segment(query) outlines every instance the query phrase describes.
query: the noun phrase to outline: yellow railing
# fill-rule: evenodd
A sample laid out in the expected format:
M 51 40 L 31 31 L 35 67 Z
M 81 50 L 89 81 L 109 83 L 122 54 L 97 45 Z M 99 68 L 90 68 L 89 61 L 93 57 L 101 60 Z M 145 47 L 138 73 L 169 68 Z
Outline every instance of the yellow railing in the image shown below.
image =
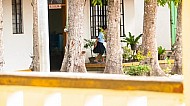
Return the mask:
M 30 72 L 32 73 L 24 72 L 17 72 L 13 73 L 0 73 L 0 106 L 15 106 L 14 104 L 21 104 L 16 106 L 184 106 L 183 95 L 183 87 L 182 80 L 181 76 L 169 77 L 134 77 L 123 75 L 118 75 L 96 74 L 86 74 L 62 73 L 46 73 Z M 8 105 L 12 104 L 14 105 Z

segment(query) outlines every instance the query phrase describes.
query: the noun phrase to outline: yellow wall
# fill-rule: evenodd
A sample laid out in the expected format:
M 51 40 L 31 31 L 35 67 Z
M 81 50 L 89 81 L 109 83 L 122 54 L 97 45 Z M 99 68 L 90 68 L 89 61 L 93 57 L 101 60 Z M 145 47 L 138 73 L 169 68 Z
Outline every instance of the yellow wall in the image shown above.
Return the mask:
M 184 80 L 184 89 L 186 104 L 186 106 L 190 106 L 190 83 L 189 85 L 190 79 L 190 54 L 189 56 L 190 52 L 190 48 L 189 44 L 190 38 L 190 13 L 189 9 L 190 11 L 190 0 L 183 0 L 183 16 L 182 14 L 183 18 L 182 25 L 183 33 L 182 31 L 183 35 L 183 40 L 182 38 L 183 42 L 183 64 Z
M 54 73 L 20 72 L 15 73 L 0 73 L 0 106 L 15 106 L 14 104 L 18 104 L 17 106 L 181 106 L 184 104 L 183 93 L 183 87 L 181 79 L 181 76 L 169 77 L 135 77 L 123 75 L 99 74 L 93 74 L 71 73 Z
M 176 93 L 165 93 L 142 91 L 132 91 L 112 90 L 94 89 L 90 89 L 58 88 L 37 87 L 21 86 L 0 86 L 0 106 L 182 106 L 183 104 L 183 94 L 179 93 L 175 94 Z

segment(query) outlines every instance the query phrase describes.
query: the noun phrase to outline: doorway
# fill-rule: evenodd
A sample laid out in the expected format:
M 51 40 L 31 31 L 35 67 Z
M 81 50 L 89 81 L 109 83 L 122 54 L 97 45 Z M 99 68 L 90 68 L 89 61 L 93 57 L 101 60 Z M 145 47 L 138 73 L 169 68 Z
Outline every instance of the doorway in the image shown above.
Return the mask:
M 64 31 L 64 29 L 66 25 L 66 8 L 61 4 L 49 4 L 49 9 L 48 13 L 49 21 L 49 42 L 50 58 L 50 71 L 53 72 L 59 72 L 62 64 L 62 62 L 64 55 L 64 49 L 66 42 L 66 35 Z

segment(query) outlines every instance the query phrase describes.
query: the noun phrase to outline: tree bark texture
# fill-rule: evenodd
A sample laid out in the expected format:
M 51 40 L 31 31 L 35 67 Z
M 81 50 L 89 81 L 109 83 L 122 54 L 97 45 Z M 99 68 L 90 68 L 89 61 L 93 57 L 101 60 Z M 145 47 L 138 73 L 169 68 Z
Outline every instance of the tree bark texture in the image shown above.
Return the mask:
M 175 44 L 174 55 L 175 58 L 174 61 L 175 59 L 174 63 L 174 67 L 172 68 L 172 72 L 176 74 L 182 74 L 182 3 L 180 2 L 179 6 L 178 4 L 177 13 L 177 27 L 176 40 Z
M 144 56 L 145 54 L 146 56 L 149 51 L 151 54 L 150 62 L 149 60 L 147 63 L 148 64 L 151 66 L 152 70 L 150 73 L 150 75 L 156 76 L 160 76 L 164 75 L 164 73 L 161 69 L 159 65 L 158 58 L 157 44 L 156 39 L 156 22 L 157 6 L 157 0 L 145 0 L 144 3 L 145 1 L 144 8 L 144 14 L 143 29 L 143 33 L 144 33 L 142 37 L 142 44 L 144 52 Z
M 83 36 L 84 36 L 83 32 L 84 30 L 83 26 L 84 20 L 84 6 L 85 0 L 68 0 L 68 38 L 67 43 L 65 49 L 65 53 L 64 57 L 60 71 L 65 72 L 80 72 L 84 73 L 88 71 L 86 71 L 85 62 L 85 53 L 86 52 L 82 51 L 84 47 L 82 46 L 84 46 L 83 42 L 84 42 Z
M 39 0 L 34 0 L 32 1 L 33 9 L 33 51 L 32 62 L 30 68 L 32 71 L 40 71 L 40 63 L 39 48 L 40 50 L 39 45 L 39 41 L 38 26 L 38 14 L 37 1 Z
M 0 0 L 0 71 L 3 71 L 4 62 L 4 58 L 3 53 L 4 55 L 4 50 L 3 37 L 3 7 L 2 0 Z
M 109 0 L 108 3 L 108 26 L 107 39 L 106 56 L 106 64 L 105 68 L 104 73 L 117 74 L 123 74 L 122 67 L 122 53 L 120 39 L 120 0 Z

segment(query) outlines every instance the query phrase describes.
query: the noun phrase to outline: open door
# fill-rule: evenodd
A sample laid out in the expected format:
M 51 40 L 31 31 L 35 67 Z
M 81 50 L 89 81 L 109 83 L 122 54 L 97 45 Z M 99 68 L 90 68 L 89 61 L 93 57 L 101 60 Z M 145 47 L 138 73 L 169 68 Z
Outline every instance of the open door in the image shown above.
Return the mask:
M 50 57 L 50 68 L 51 72 L 59 71 L 61 67 L 62 62 L 64 55 L 64 50 L 66 43 L 66 32 L 65 34 L 64 29 L 66 25 L 67 10 L 66 7 L 66 0 L 50 0 L 48 1 L 49 5 L 49 15 L 49 39 Z

